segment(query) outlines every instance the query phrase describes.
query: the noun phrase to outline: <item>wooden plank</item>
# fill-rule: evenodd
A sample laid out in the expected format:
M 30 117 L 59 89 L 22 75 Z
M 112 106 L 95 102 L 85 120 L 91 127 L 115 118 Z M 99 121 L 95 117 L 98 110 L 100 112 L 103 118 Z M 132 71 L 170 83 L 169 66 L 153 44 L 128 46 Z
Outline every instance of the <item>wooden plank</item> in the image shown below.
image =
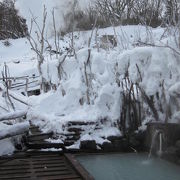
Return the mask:
M 0 163 L 1 166 L 5 167 L 28 167 L 30 165 L 28 163 L 24 164 L 26 163 L 21 163 L 21 165 L 19 161 L 18 163 L 8 164 L 3 163 L 2 166 Z M 1 168 L 2 168 L 3 167 L 1 167 Z
M 93 125 L 97 124 L 95 123 L 97 122 L 89 122 L 75 121 L 69 121 L 68 124 L 68 126 L 78 126 L 76 125 L 80 126 Z
M 0 176 L 0 179 L 17 179 L 15 180 L 22 178 L 22 179 L 25 178 L 29 178 L 30 180 L 31 175 L 30 174 L 28 175 L 21 174 L 17 175 L 11 175 L 5 174 L 7 175 Z
M 0 172 L 0 177 L 4 175 L 7 175 L 8 173 L 8 176 L 20 174 L 24 174 L 22 175 L 26 174 L 30 174 L 31 172 L 31 171 L 26 169 L 26 170 L 21 169 L 23 170 L 20 169 L 16 170 L 18 169 L 14 169 L 10 171 L 4 170 Z
M 36 140 L 47 139 L 53 136 L 53 132 L 49 133 L 42 133 L 33 135 L 33 132 L 31 136 L 30 134 L 28 137 L 28 140 Z M 36 130 L 36 132 L 37 132 L 37 131 Z
M 71 175 L 75 174 L 69 171 L 53 171 L 55 172 L 51 171 L 49 172 L 43 171 L 45 172 L 35 172 L 36 176 L 39 177 L 46 176 L 59 175 L 59 176 L 62 175 Z
M 80 133 L 81 132 L 85 130 L 81 128 L 79 128 L 73 127 L 69 127 L 68 130 L 70 132 Z
M 54 160 L 64 161 L 65 159 L 64 157 L 61 157 L 61 156 L 47 156 L 47 157 L 43 156 L 42 157 L 32 157 L 33 162 L 37 162 L 37 161 L 53 161 Z M 48 157 L 48 158 L 47 158 Z
M 36 169 L 40 169 L 49 168 L 64 167 L 71 167 L 67 165 L 66 162 L 61 162 L 63 163 L 55 164 L 46 164 L 34 165 L 32 166 Z
M 70 163 L 71 163 L 73 167 L 76 171 L 76 172 L 80 174 L 81 177 L 85 180 L 94 180 L 94 179 L 88 172 L 87 170 L 86 172 L 86 170 L 75 158 L 72 154 L 65 154 L 65 156 Z
M 56 152 L 44 152 L 46 153 L 39 152 L 38 154 L 36 151 L 34 155 L 31 151 L 31 158 L 34 159 L 46 158 L 47 160 L 47 158 L 56 157 L 64 159 L 66 158 L 60 153 Z
M 28 144 L 27 142 L 27 146 L 31 148 L 32 149 L 36 149 L 51 148 L 64 148 L 64 144 L 62 143 L 54 143 L 39 141 L 34 141 L 33 143 L 29 142 Z
M 25 180 L 31 180 L 29 179 L 34 180 L 36 179 L 32 179 L 32 178 L 28 176 L 29 177 L 19 177 L 18 180 L 22 180 L 20 179 Z M 1 180 L 17 180 L 17 178 L 9 177 L 4 177 L 6 178 L 1 178 Z
M 23 167 L 25 166 L 18 166 L 14 167 L 14 166 L 11 167 L 7 166 L 3 166 L 5 167 L 0 167 L 0 171 L 9 171 L 20 170 L 24 171 L 29 169 L 29 166 Z
M 17 178 L 9 177 L 2 177 L 1 180 L 17 180 Z M 28 177 L 19 177 L 18 180 L 22 180 L 20 179 L 25 180 L 31 180 L 29 179 L 33 180 L 32 179 L 29 175 Z M 34 178 L 34 180 L 35 180 L 35 179 Z
M 3 160 L 2 165 L 9 166 L 22 166 L 20 165 L 25 166 L 27 165 L 28 167 L 29 163 L 28 157 L 24 157 L 24 158 L 23 160 L 21 156 L 21 158 L 15 157 L 10 157 L 12 158 L 8 157 L 7 158 L 6 160 L 4 156 Z M 26 158 L 28 159 L 25 159 Z
M 65 163 L 63 162 L 55 161 L 57 162 L 44 162 L 40 163 L 42 162 L 36 162 L 32 164 L 37 165 L 38 165 L 42 164 L 48 166 L 48 165 L 57 164 L 55 165 Z
M 61 167 L 62 168 L 53 168 L 49 169 L 51 168 L 46 168 L 39 170 L 40 169 L 35 169 L 34 173 L 35 172 L 36 174 L 40 173 L 39 174 L 43 173 L 47 173 L 52 174 L 52 173 L 67 174 L 71 174 L 75 173 L 71 170 L 70 169 Z
M 46 180 L 44 179 L 53 180 L 62 180 L 75 178 L 79 178 L 81 177 L 75 174 L 70 174 L 72 175 L 45 175 L 47 176 L 43 175 L 37 176 L 40 177 L 44 177 L 41 179 Z
M 54 166 L 48 167 L 50 166 L 40 167 L 42 168 L 33 167 L 35 168 L 35 172 L 41 172 L 44 171 L 42 172 L 47 171 L 45 172 L 52 171 L 61 171 L 70 170 L 70 166 L 68 167 L 64 165 L 62 166 Z
M 50 175 L 48 176 L 46 176 L 38 177 L 38 180 L 74 180 L 75 179 L 76 180 L 78 178 L 80 180 L 82 180 L 82 178 L 81 178 L 77 175 L 60 175 L 62 176 L 56 175 L 51 175 L 53 176 Z M 34 178 L 33 180 L 35 180 Z
M 69 146 L 73 145 L 76 141 L 77 140 L 65 140 L 64 143 L 65 146 Z

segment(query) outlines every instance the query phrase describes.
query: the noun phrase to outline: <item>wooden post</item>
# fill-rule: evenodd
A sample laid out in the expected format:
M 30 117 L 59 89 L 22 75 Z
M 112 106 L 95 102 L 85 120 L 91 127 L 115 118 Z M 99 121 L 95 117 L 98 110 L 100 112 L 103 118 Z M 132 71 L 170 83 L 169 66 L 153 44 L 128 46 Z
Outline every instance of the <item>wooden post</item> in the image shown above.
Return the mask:
M 30 79 L 26 78 L 26 83 L 25 90 L 26 96 L 28 96 L 28 92 L 27 94 L 28 90 L 28 84 L 29 80 Z

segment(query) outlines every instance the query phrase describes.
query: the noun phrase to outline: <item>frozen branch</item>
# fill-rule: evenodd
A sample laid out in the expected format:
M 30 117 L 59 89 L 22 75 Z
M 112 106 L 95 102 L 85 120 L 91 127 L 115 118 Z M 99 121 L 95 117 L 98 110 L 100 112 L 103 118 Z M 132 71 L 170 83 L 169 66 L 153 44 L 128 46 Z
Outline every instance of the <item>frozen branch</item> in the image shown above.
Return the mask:
M 14 125 L 10 126 L 12 127 L 6 128 L 8 129 L 1 130 L 0 135 L 0 140 L 8 138 L 19 135 L 23 134 L 27 132 L 28 132 L 29 128 L 30 127 L 29 122 L 23 122 L 25 123 L 21 123 Z
M 20 118 L 26 116 L 27 112 L 28 111 L 14 111 L 16 112 L 9 113 L 3 114 L 5 115 L 0 115 L 0 121 L 11 120 L 18 118 Z

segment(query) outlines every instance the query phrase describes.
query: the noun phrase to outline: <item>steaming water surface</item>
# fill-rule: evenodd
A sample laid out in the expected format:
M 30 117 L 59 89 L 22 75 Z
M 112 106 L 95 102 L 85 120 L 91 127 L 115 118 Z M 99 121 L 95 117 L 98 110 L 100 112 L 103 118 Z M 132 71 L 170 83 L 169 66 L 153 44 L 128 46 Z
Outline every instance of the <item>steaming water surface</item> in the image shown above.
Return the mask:
M 112 154 L 100 155 L 96 155 L 76 156 L 79 161 L 89 172 L 95 179 L 96 180 L 180 180 L 180 167 L 168 162 L 158 158 L 153 158 L 149 159 L 147 158 L 148 154 L 133 154 L 129 153 L 131 154 Z

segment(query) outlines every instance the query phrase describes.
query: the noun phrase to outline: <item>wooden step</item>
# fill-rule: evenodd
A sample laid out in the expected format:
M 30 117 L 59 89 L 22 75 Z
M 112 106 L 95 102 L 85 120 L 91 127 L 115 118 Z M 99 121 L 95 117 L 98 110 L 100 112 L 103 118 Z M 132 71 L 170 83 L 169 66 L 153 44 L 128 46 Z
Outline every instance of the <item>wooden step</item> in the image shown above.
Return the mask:
M 72 140 L 76 141 L 80 139 L 80 135 L 72 135 L 74 136 L 70 136 L 66 137 L 65 141 L 68 140 Z
M 35 142 L 31 143 L 27 143 L 27 147 L 31 149 L 41 149 L 56 148 L 60 148 L 64 149 L 65 147 L 63 143 L 53 143 L 39 142 Z
M 76 141 L 72 140 L 65 140 L 64 143 L 65 146 L 69 146 L 73 145 Z
M 27 138 L 28 141 L 41 140 L 43 140 L 51 138 L 53 135 L 53 133 L 45 133 L 43 134 L 29 135 Z
M 85 125 L 83 126 L 90 125 L 94 125 L 97 123 L 95 122 L 89 122 L 75 121 L 69 121 L 68 124 L 68 126 L 80 126 Z
M 43 133 L 38 129 L 40 128 L 30 128 L 29 130 L 29 134 L 34 135 Z
M 71 132 L 75 132 L 75 134 L 77 134 L 85 130 L 82 130 L 84 129 L 73 127 L 71 127 L 67 129 L 69 130 L 67 131 Z

